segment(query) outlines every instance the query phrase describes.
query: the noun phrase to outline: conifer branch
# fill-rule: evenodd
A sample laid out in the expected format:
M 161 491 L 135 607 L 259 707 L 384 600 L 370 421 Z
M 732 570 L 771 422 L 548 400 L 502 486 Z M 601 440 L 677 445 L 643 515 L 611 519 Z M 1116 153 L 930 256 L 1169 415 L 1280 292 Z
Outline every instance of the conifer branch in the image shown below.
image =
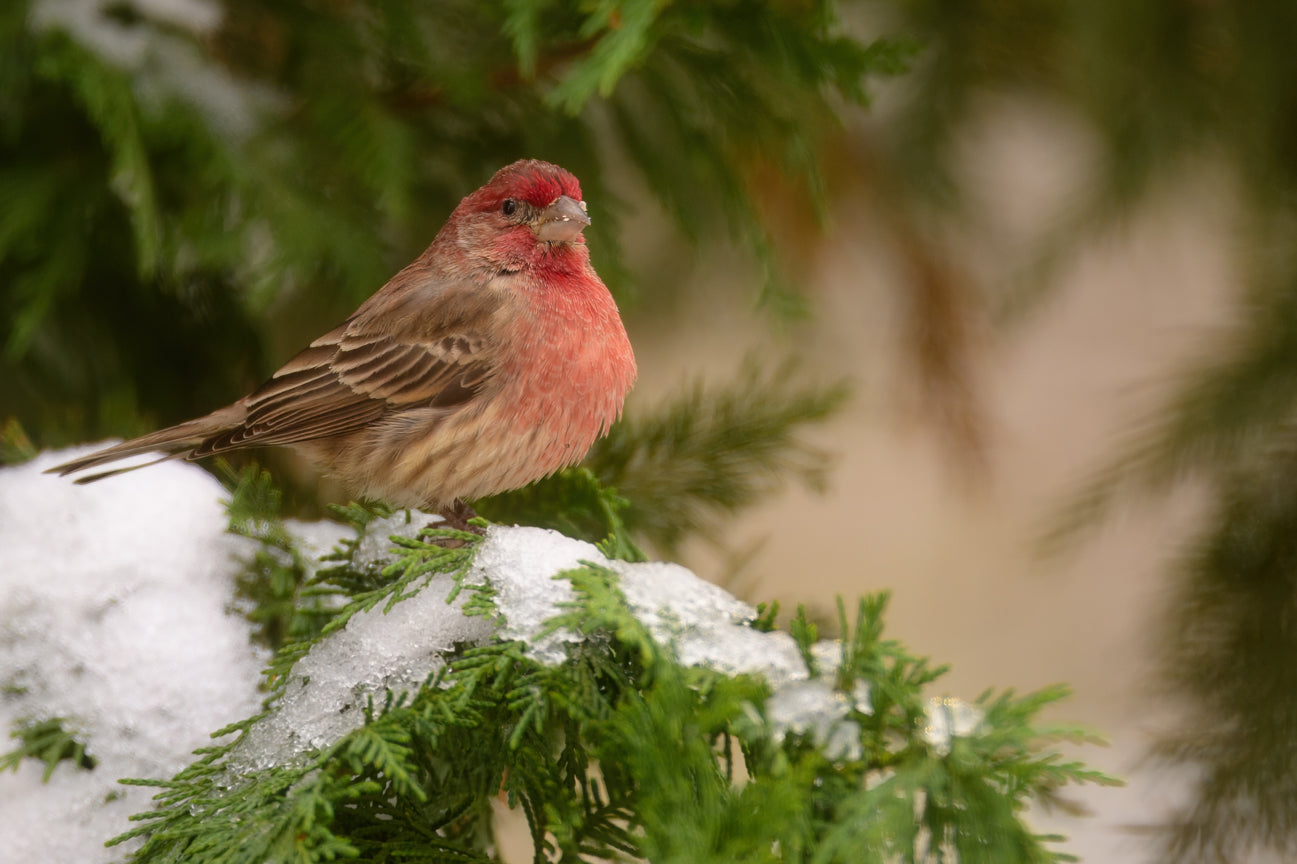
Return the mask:
M 157 788 L 155 810 L 139 815 L 140 826 L 111 841 L 144 840 L 132 861 L 234 862 L 360 860 L 488 862 L 493 828 L 487 801 L 501 793 L 528 818 L 537 859 L 588 857 L 702 861 L 773 860 L 825 862 L 927 858 L 953 852 L 962 860 L 1067 861 L 1050 837 L 1034 836 L 1018 818 L 1026 800 L 1053 800 L 1062 785 L 1113 781 L 1036 745 L 1043 735 L 1061 732 L 1033 725 L 1039 711 L 1066 694 L 1058 687 L 1021 697 L 987 692 L 974 703 L 926 698 L 924 691 L 942 672 L 882 635 L 885 595 L 862 600 L 840 643 L 821 642 L 809 621 L 792 630 L 806 665 L 790 680 L 680 663 L 680 645 L 641 620 L 623 573 L 595 560 L 558 575 L 576 597 L 527 642 L 498 638 L 451 648 L 417 688 L 369 695 L 361 724 L 304 750 L 267 757 L 256 743 L 303 682 L 295 664 L 338 641 L 350 622 L 385 607 L 389 615 L 447 577 L 495 610 L 490 626 L 504 625 L 501 586 L 467 574 L 479 542 L 446 550 L 438 541 L 463 538 L 436 530 L 391 538 L 393 551 L 376 562 L 366 559 L 367 533 L 334 555 L 335 569 L 380 570 L 383 587 L 358 590 L 309 644 L 286 647 L 268 673 L 274 685 L 264 712 L 215 733 L 222 739 L 171 780 L 127 780 Z M 786 716 L 788 692 L 823 693 L 839 714 Z M 559 632 L 573 634 L 562 660 L 532 657 L 532 646 Z M 759 640 L 785 640 L 786 634 L 750 630 Z M 387 530 L 392 521 L 369 519 L 367 529 Z M 734 782 L 739 761 L 748 779 Z M 334 576 L 334 584 L 362 584 Z

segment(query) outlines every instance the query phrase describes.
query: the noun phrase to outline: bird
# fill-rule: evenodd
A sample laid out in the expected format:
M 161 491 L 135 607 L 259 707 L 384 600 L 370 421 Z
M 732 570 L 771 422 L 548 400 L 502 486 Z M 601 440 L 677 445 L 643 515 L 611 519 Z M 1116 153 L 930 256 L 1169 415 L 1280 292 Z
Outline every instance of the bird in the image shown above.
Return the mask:
M 591 265 L 583 230 L 591 223 L 577 177 L 559 166 L 535 159 L 508 164 L 458 204 L 426 250 L 387 282 L 340 325 L 311 342 L 252 393 L 210 414 L 120 443 L 49 469 L 63 477 L 142 453 L 162 452 L 158 460 L 78 478 L 81 484 L 172 459 L 193 460 L 251 447 L 280 444 L 301 452 L 354 493 L 399 507 L 451 512 L 471 500 L 522 487 L 580 461 L 622 414 L 624 400 L 637 378 L 636 360 L 616 303 Z

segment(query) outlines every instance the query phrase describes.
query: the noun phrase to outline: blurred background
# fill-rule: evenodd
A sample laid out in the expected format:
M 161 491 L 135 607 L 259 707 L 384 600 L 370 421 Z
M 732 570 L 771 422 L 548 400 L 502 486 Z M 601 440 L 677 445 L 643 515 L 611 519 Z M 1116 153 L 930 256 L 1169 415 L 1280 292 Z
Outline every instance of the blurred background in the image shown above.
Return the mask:
M 1292 860 L 1297 847 L 1297 460 L 1291 423 L 1297 388 L 1297 5 L 1286 2 L 965 0 L 858 2 L 464 0 L 10 0 L 0 10 L 0 408 L 4 460 L 16 462 L 37 449 L 142 432 L 208 411 L 247 392 L 310 339 L 336 324 L 429 242 L 457 201 L 514 158 L 541 157 L 578 175 L 595 224 L 586 232 L 596 267 L 619 299 L 643 375 L 619 429 L 591 455 L 590 471 L 627 498 L 626 523 L 654 554 L 676 558 L 748 599 L 804 603 L 830 621 L 834 597 L 891 589 L 890 632 L 953 670 L 943 683 L 955 695 L 1068 681 L 1077 692 L 1059 713 L 1103 731 L 1113 746 L 1081 756 L 1132 781 L 1126 788 L 1084 791 L 1095 819 L 1037 818 L 1074 836 L 1067 848 L 1092 861 Z M 280 454 L 264 453 L 294 512 L 312 516 L 344 494 Z M 529 503 L 482 502 L 483 512 L 507 515 Z

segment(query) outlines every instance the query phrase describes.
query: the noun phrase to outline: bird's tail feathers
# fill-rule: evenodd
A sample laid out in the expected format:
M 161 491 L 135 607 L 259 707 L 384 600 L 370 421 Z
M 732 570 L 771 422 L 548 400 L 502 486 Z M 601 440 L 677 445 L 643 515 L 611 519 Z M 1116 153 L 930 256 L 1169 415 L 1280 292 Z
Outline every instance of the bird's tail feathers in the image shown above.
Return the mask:
M 151 461 L 138 464 L 109 470 L 86 476 L 75 478 L 73 482 L 78 485 L 84 485 L 128 472 L 147 467 L 186 456 L 187 452 L 176 452 Z M 44 473 L 52 473 L 57 471 L 62 475 L 83 469 L 75 468 L 69 468 L 73 463 L 67 465 L 49 469 Z M 60 470 L 65 468 L 69 470 Z
M 238 425 L 247 414 L 241 403 L 236 403 L 211 414 L 129 440 L 50 468 L 45 472 L 65 476 L 144 453 L 162 453 L 167 454 L 150 462 L 115 469 L 76 479 L 76 483 L 83 484 L 174 459 L 188 457 L 201 443 Z

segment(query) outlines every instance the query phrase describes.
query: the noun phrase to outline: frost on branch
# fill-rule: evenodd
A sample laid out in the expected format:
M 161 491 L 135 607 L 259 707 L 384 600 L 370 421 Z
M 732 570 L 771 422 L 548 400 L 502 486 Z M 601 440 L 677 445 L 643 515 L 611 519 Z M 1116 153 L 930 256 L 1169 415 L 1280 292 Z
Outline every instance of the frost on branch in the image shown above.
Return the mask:
M 123 498 L 132 487 L 109 482 L 88 488 L 105 498 L 75 530 L 96 538 L 101 527 L 141 558 L 153 557 L 178 570 L 227 567 L 225 585 L 239 568 L 298 567 L 300 581 L 273 601 L 308 608 L 309 616 L 286 616 L 282 632 L 306 634 L 279 649 L 266 674 L 270 692 L 261 710 L 218 731 L 216 744 L 168 781 L 131 780 L 126 790 L 153 785 L 157 795 L 138 827 L 119 837 L 137 860 L 235 861 L 322 860 L 340 857 L 491 861 L 494 847 L 491 802 L 501 796 L 526 816 L 537 856 L 663 860 L 886 860 L 955 849 L 961 860 L 1053 860 L 1059 853 L 1019 821 L 1022 805 L 1070 783 L 1107 779 L 1036 747 L 1032 716 L 1063 691 L 981 698 L 976 704 L 929 701 L 925 689 L 942 673 L 881 634 L 885 597 L 864 600 L 851 618 L 839 607 L 839 640 L 828 640 L 800 613 L 784 632 L 774 628 L 774 613 L 753 608 L 673 564 L 614 561 L 593 545 L 541 529 L 492 527 L 485 538 L 439 528 L 427 515 L 348 510 L 357 531 L 323 561 L 300 565 L 302 542 L 319 544 L 330 532 L 254 515 L 240 504 L 251 487 L 242 484 L 229 511 L 241 539 L 212 529 L 212 486 L 177 492 L 192 467 L 162 466 L 140 475 L 167 510 L 137 523 L 109 515 L 144 512 Z M 44 700 L 27 719 L 67 718 L 96 758 L 112 751 L 111 723 L 76 700 Z M 0 501 L 63 495 L 41 486 L 40 464 L 0 473 Z M 70 506 L 61 498 L 46 510 L 27 502 L 27 525 L 57 525 Z M 243 632 L 243 657 L 249 632 L 227 595 L 215 594 L 212 606 Z M 59 761 L 51 784 L 103 772 Z M 165 545 L 190 546 L 208 536 L 195 559 L 175 558 Z M 199 647 L 212 635 L 190 620 L 185 639 Z M 145 682 L 114 689 L 126 710 Z M 180 514 L 195 493 L 204 502 L 192 525 Z M 97 823 L 99 841 L 127 826 L 110 818 Z M 40 556 L 34 552 L 10 562 L 33 573 Z M 50 592 L 58 582 L 33 577 L 28 592 Z M 131 773 L 168 772 L 176 764 L 159 761 Z M 51 627 L 48 656 L 58 655 L 59 628 Z M 110 860 L 119 847 L 80 860 Z M 243 670 L 241 684 L 249 693 L 256 678 Z M 170 657 L 166 675 L 186 678 Z M 71 541 L 50 536 L 46 549 Z

